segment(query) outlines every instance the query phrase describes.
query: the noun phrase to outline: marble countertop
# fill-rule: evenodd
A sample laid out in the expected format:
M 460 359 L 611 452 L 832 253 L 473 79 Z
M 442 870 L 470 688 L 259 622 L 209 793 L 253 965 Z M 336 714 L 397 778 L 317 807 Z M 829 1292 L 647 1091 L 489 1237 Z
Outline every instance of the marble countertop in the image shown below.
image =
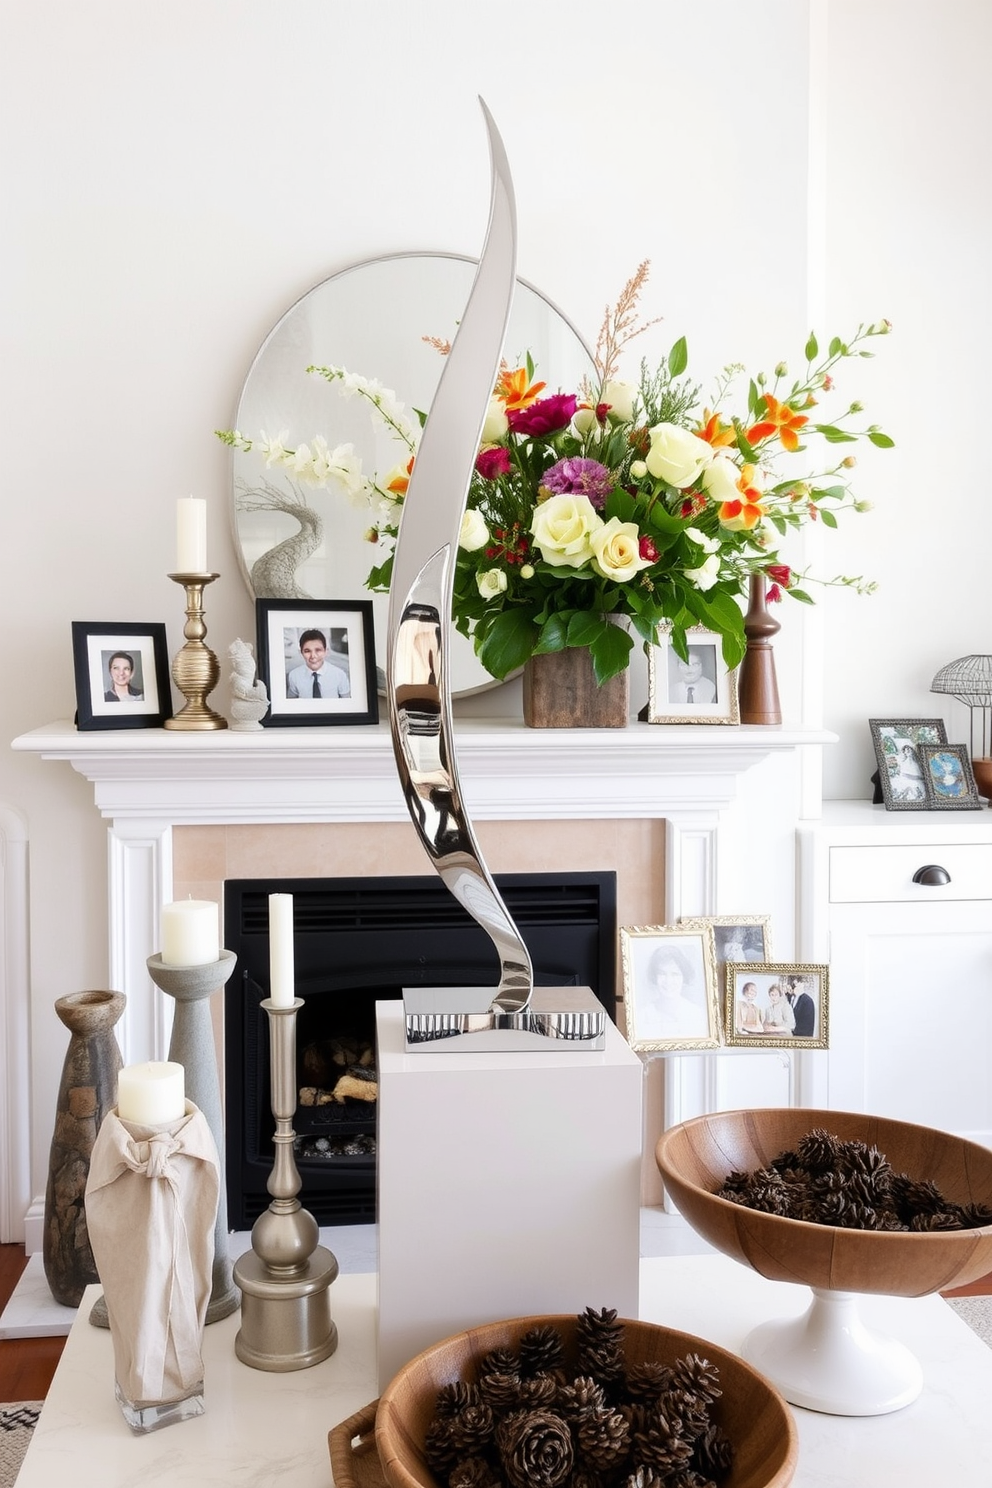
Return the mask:
M 208 1327 L 205 1336 L 205 1415 L 142 1437 L 132 1437 L 114 1400 L 112 1348 L 109 1334 L 88 1325 L 89 1293 L 80 1309 L 18 1480 L 18 1488 L 51 1488 L 52 1483 L 69 1482 L 76 1488 L 224 1488 L 261 1488 L 285 1482 L 296 1488 L 329 1488 L 331 1481 L 327 1431 L 376 1397 L 374 1274 L 341 1275 L 332 1286 L 332 1311 L 340 1333 L 337 1353 L 313 1368 L 283 1375 L 256 1371 L 240 1363 L 233 1352 L 239 1314 Z M 858 1302 L 866 1322 L 897 1337 L 917 1354 L 926 1375 L 923 1393 L 912 1405 L 889 1415 L 850 1419 L 795 1408 L 801 1445 L 796 1488 L 875 1488 L 879 1483 L 924 1488 L 940 1483 L 984 1481 L 992 1451 L 992 1353 L 939 1296 L 918 1299 L 864 1297 Z M 723 1256 L 697 1255 L 641 1261 L 640 1316 L 710 1339 L 736 1351 L 751 1328 L 767 1319 L 802 1314 L 811 1299 L 807 1288 L 769 1282 Z

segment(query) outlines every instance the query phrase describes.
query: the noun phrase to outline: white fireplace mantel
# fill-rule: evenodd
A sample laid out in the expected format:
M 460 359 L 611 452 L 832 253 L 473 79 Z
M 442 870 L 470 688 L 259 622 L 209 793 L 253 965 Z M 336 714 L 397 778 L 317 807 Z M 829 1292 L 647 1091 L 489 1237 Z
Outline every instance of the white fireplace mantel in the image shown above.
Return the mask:
M 68 763 L 93 784 L 97 808 L 114 822 L 164 820 L 171 824 L 391 821 L 407 818 L 387 726 L 272 728 L 253 733 L 146 730 L 77 732 L 69 722 L 32 730 L 13 741 L 13 748 Z M 488 718 L 456 721 L 456 745 L 463 789 L 470 814 L 478 820 L 575 819 L 678 816 L 687 811 L 721 811 L 735 796 L 738 776 L 769 755 L 834 740 L 823 730 L 689 725 L 657 726 L 633 722 L 625 730 L 532 730 L 515 720 Z

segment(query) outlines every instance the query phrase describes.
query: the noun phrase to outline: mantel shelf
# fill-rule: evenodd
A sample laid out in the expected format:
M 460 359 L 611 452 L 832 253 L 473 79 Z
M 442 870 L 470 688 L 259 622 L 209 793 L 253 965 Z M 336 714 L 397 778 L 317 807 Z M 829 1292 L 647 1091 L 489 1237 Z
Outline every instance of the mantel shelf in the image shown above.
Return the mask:
M 70 722 L 56 722 L 15 738 L 13 749 L 68 763 L 93 785 L 97 807 L 106 818 L 157 819 L 179 824 L 404 820 L 406 816 L 387 725 L 266 729 L 256 733 L 167 731 L 163 729 L 78 732 Z M 634 721 L 623 730 L 533 730 L 513 718 L 456 719 L 455 741 L 468 810 L 479 819 L 581 819 L 665 816 L 674 810 L 720 810 L 735 797 L 737 777 L 772 754 L 833 742 L 836 736 L 824 730 L 758 726 L 650 725 Z

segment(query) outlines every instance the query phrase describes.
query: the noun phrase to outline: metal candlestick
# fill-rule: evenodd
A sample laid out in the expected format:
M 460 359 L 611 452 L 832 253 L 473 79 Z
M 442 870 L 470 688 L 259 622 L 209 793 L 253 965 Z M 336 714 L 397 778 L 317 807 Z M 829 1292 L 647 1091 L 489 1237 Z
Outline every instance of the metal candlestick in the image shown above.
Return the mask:
M 217 962 L 188 966 L 166 964 L 158 954 L 148 958 L 146 964 L 151 978 L 160 989 L 175 1000 L 176 1005 L 168 1058 L 185 1067 L 185 1096 L 201 1109 L 217 1145 L 221 1179 L 218 1211 L 215 1226 L 215 1243 L 211 1294 L 206 1317 L 208 1325 L 229 1315 L 240 1305 L 238 1291 L 234 1284 L 228 1249 L 228 1230 L 224 1152 L 225 1142 L 220 1088 L 209 999 L 227 983 L 236 965 L 236 954 L 223 949 Z
M 166 729 L 199 730 L 214 730 L 226 728 L 228 721 L 207 706 L 205 699 L 217 684 L 220 674 L 219 662 L 215 654 L 204 642 L 207 629 L 203 613 L 203 589 L 218 578 L 219 574 L 170 573 L 169 578 L 186 589 L 186 623 L 184 627 L 185 644 L 176 655 L 172 664 L 172 678 L 187 700 L 185 706 L 174 717 L 164 720 Z
M 304 1001 L 296 998 L 289 1006 L 276 1006 L 269 997 L 259 1004 L 269 1017 L 272 1109 L 276 1121 L 274 1162 L 267 1185 L 273 1200 L 252 1228 L 252 1248 L 235 1263 L 233 1278 L 242 1291 L 242 1321 L 234 1344 L 238 1359 L 252 1367 L 273 1372 L 286 1372 L 316 1365 L 335 1351 L 338 1332 L 331 1316 L 328 1288 L 339 1272 L 335 1256 L 319 1243 L 319 1225 L 296 1197 L 302 1184 L 294 1158 L 295 1133 L 291 1124 L 297 1107 L 296 1016 Z

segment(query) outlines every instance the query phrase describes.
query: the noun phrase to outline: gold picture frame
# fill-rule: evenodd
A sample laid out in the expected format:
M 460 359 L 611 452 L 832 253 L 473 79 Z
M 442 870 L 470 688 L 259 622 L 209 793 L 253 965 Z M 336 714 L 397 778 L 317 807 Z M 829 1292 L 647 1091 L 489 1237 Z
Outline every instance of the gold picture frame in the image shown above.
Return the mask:
M 745 963 L 727 962 L 724 968 L 724 1033 L 727 1047 L 755 1049 L 777 1048 L 826 1050 L 829 1046 L 829 967 L 824 964 L 796 963 Z
M 628 1043 L 637 1052 L 650 1054 L 712 1050 L 720 1048 L 716 964 L 712 926 L 693 928 L 675 925 L 621 927 L 620 934 L 624 1003 Z

